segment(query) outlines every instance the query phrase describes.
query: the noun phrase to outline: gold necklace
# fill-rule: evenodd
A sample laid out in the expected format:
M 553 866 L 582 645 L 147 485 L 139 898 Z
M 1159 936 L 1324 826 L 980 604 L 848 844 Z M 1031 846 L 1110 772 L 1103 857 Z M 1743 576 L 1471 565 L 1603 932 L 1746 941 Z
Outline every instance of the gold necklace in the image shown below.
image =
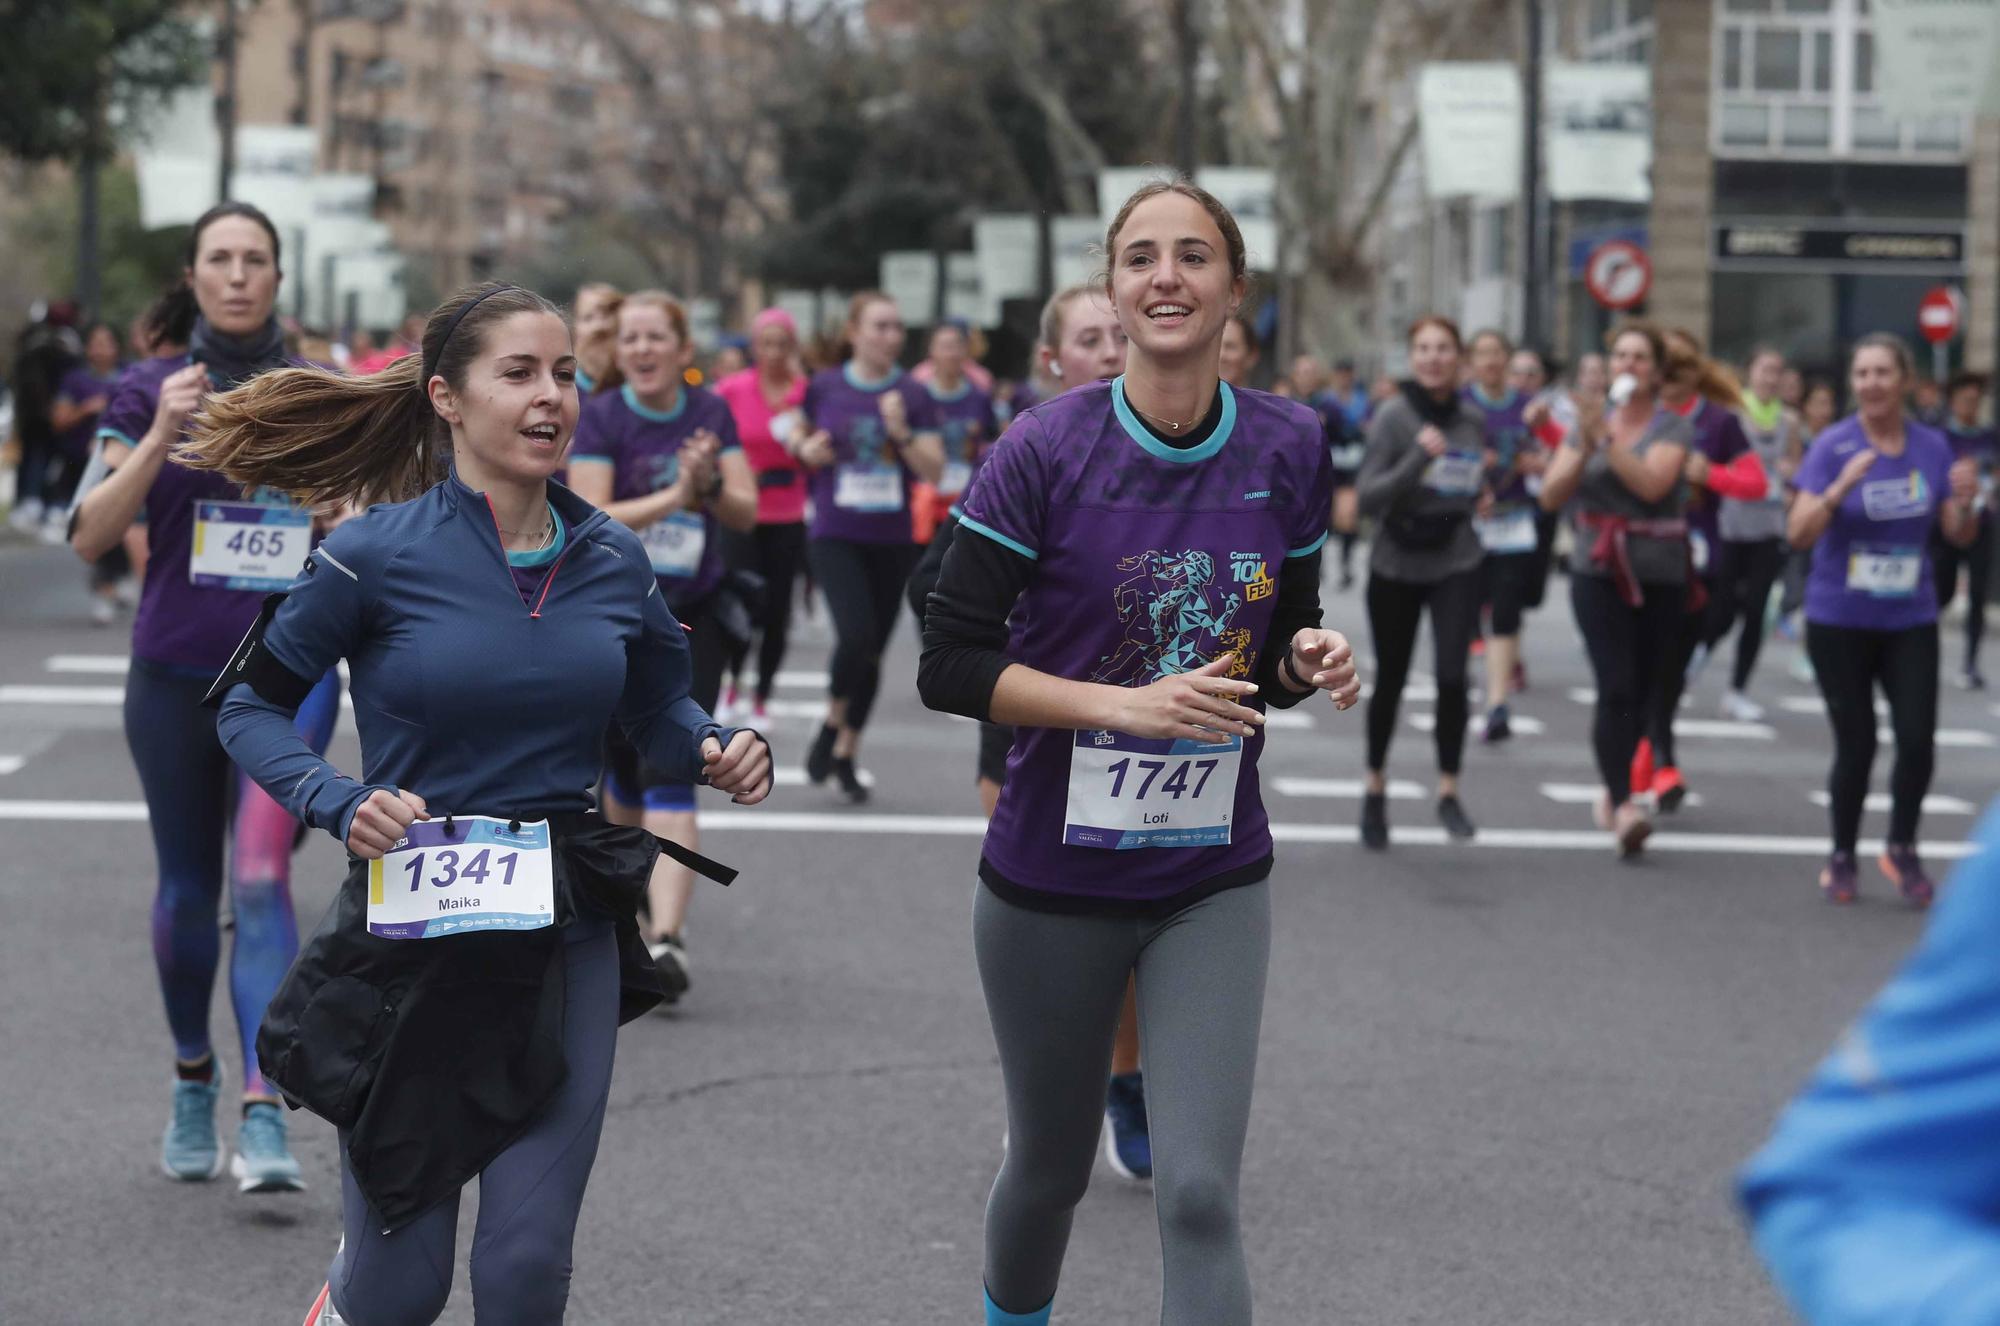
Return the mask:
M 1183 422 L 1173 421 L 1140 409 L 1135 404 L 1132 408 L 1144 418 L 1166 427 L 1172 432 L 1178 433 L 1181 429 L 1190 425 L 1206 415 L 1206 409 L 1196 419 Z

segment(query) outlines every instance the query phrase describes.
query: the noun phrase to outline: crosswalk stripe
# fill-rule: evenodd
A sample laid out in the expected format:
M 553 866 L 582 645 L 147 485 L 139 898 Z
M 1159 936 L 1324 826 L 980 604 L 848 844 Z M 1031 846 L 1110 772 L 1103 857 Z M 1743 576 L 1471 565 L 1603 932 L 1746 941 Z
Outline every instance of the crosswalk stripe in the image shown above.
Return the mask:
M 1546 733 L 1546 726 L 1543 721 L 1531 715 L 1518 714 L 1509 716 L 1509 725 L 1514 735 L 1540 736 Z M 1436 717 L 1435 712 L 1414 712 L 1408 715 L 1408 723 L 1419 732 L 1429 733 L 1435 731 Z M 1483 720 L 1479 715 L 1473 715 L 1468 720 L 1468 730 L 1476 729 Z
M 45 667 L 49 672 L 111 675 L 123 675 L 129 670 L 130 656 L 120 655 L 54 655 L 46 660 Z
M 25 763 L 25 757 L 18 755 L 0 755 L 0 776 L 11 774 L 19 770 Z
M 1940 747 L 1985 749 L 1996 746 L 1996 739 L 1992 734 L 1978 730 L 1943 728 L 1937 730 L 1934 735 L 1935 744 Z M 1883 741 L 1893 741 L 1893 731 L 1886 726 L 1878 729 L 1878 738 Z
M 859 814 L 851 812 L 778 812 L 759 809 L 729 808 L 699 813 L 701 829 L 725 832 L 980 837 L 988 828 L 984 817 L 911 814 Z M 1440 827 L 1397 827 L 1393 839 L 1399 847 L 1444 847 L 1466 856 L 1481 849 L 1579 851 L 1611 858 L 1611 842 L 1603 831 L 1482 828 L 1474 844 L 1454 843 Z M 1662 831 L 1648 839 L 1647 853 L 1676 853 L 1824 857 L 1829 847 L 1824 835 L 1801 836 L 1721 834 Z M 145 822 L 144 802 L 25 801 L 0 800 L 0 820 L 115 822 Z M 1279 843 L 1349 845 L 1359 842 L 1357 826 L 1274 822 L 1270 829 Z M 1961 841 L 1928 841 L 1919 845 L 1925 857 L 1951 861 L 1974 854 L 1978 845 Z M 1865 856 L 1881 852 L 1881 840 L 1865 840 L 1858 846 Z
M 1929 794 L 1923 799 L 1922 809 L 1925 813 L 1951 815 L 1972 815 L 1975 809 L 1972 804 L 1959 798 L 1941 794 Z M 1868 793 L 1865 802 L 1866 811 L 1888 813 L 1892 808 L 1892 796 L 1888 793 Z M 1824 808 L 1830 805 L 1830 793 L 1823 788 L 1808 792 L 1808 798 L 1814 805 Z
M 1538 789 L 1547 800 L 1566 805 L 1594 805 L 1604 790 L 1597 784 L 1553 783 L 1542 783 Z M 1699 793 L 1687 792 L 1682 804 L 1688 807 L 1698 807 L 1704 804 L 1703 799 Z
M 1270 781 L 1279 794 L 1287 797 L 1359 799 L 1365 794 L 1365 781 L 1360 779 L 1279 777 Z M 1430 795 L 1422 785 L 1409 780 L 1391 780 L 1386 786 L 1386 794 L 1390 800 L 1425 800 Z
M 1677 717 L 1674 722 L 1674 733 L 1677 737 L 1769 741 L 1777 737 L 1776 729 L 1767 724 L 1718 719 L 1701 719 Z
M 76 686 L 0 684 L 0 703 L 51 705 L 114 706 L 122 704 L 124 693 L 123 686 Z

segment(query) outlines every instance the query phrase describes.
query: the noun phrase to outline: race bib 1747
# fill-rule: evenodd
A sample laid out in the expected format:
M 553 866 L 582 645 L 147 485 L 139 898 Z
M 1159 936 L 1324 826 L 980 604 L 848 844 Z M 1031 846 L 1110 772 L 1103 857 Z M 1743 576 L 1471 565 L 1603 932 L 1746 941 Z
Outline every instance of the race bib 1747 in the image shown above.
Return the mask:
M 369 864 L 367 929 L 376 936 L 400 939 L 428 939 L 474 931 L 540 929 L 554 924 L 553 851 L 548 821 L 509 821 L 477 816 L 415 822 L 393 850 Z
M 1223 745 L 1184 740 L 1147 739 L 1100 731 L 1077 732 L 1072 751 L 1064 841 L 1067 845 L 1125 850 L 1146 847 L 1199 847 L 1229 844 L 1243 750 L 1240 736 Z

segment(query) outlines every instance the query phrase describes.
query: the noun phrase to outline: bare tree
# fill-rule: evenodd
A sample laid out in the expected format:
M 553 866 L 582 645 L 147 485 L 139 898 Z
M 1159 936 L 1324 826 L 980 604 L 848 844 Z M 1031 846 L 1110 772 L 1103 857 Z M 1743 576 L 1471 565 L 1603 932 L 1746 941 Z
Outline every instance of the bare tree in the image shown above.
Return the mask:
M 1241 56 L 1241 65 L 1255 77 L 1249 93 L 1230 99 L 1229 136 L 1235 151 L 1275 170 L 1278 219 L 1297 272 L 1279 340 L 1282 355 L 1302 348 L 1333 352 L 1360 348 L 1366 336 L 1361 314 L 1370 277 L 1369 245 L 1419 132 L 1414 105 L 1393 126 L 1374 123 L 1375 88 L 1408 74 L 1426 60 L 1450 57 L 1476 36 L 1494 35 L 1513 7 L 1509 0 L 1407 0 L 1392 7 L 1383 0 L 1227 0 L 1221 41 Z

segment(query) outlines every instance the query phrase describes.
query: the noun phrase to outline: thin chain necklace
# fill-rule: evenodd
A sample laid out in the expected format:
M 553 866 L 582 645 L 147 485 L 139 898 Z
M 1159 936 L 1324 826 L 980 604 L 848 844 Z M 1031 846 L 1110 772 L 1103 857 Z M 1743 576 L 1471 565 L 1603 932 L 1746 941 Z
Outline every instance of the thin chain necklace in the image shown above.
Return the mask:
M 1166 427 L 1169 431 L 1177 433 L 1182 429 L 1191 425 L 1207 414 L 1205 409 L 1194 419 L 1187 421 L 1174 421 L 1166 418 L 1143 410 L 1133 404 L 1132 408 L 1144 418 Z
M 516 551 L 539 551 L 546 548 L 552 543 L 554 530 L 553 510 L 545 504 L 544 510 L 549 516 L 544 525 L 535 545 L 531 548 Z M 499 530 L 503 538 L 517 536 L 519 532 L 503 529 Z

